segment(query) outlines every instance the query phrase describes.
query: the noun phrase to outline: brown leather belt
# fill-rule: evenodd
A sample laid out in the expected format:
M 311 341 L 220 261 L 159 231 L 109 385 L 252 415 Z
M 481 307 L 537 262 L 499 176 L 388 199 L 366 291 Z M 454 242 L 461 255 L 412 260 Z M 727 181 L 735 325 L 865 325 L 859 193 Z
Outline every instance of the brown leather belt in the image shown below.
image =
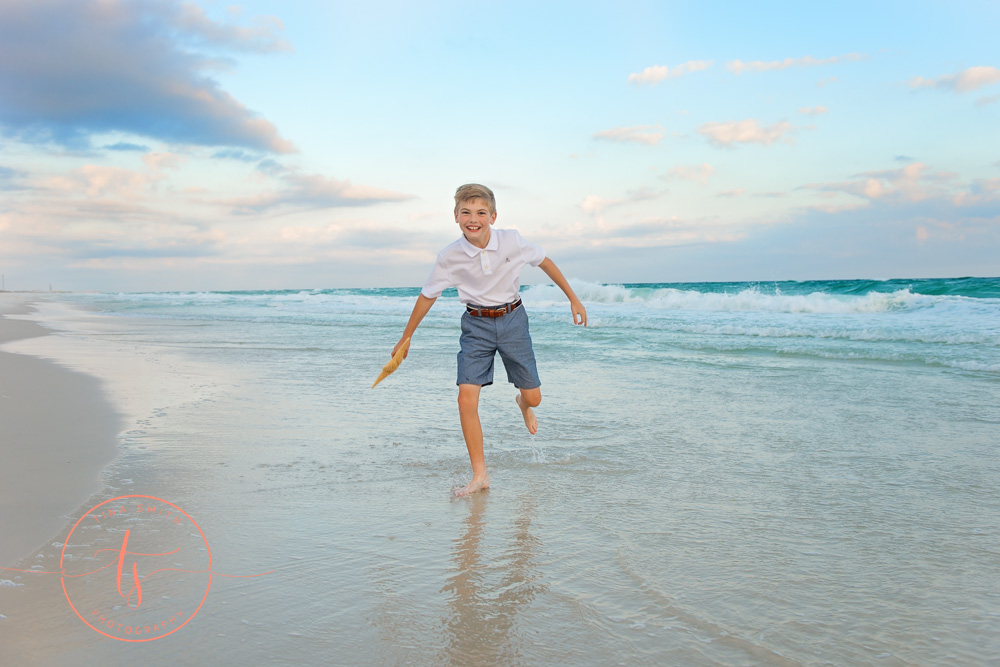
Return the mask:
M 511 312 L 522 305 L 521 298 L 516 301 L 502 306 L 492 307 L 484 307 L 467 305 L 467 311 L 470 315 L 478 317 L 499 317 Z

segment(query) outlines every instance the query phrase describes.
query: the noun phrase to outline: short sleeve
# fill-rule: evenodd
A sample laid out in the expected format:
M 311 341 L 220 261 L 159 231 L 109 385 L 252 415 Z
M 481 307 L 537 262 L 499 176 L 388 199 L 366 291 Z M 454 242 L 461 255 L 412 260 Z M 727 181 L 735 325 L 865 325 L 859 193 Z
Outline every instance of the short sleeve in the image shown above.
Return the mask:
M 519 245 L 522 258 L 529 265 L 536 267 L 545 259 L 545 252 L 540 246 L 527 242 L 517 231 L 517 238 Z
M 434 266 L 421 291 L 422 295 L 430 299 L 435 299 L 439 297 L 445 289 L 453 286 L 450 276 L 450 272 L 444 263 L 441 255 L 439 254 Z

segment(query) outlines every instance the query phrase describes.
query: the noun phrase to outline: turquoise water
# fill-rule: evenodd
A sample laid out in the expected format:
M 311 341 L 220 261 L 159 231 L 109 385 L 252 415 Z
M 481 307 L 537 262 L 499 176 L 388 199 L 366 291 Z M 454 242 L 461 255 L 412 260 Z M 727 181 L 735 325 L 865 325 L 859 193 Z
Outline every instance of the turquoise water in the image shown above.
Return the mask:
M 215 383 L 211 397 L 164 405 L 123 435 L 123 456 L 109 475 L 110 492 L 154 488 L 198 517 L 219 562 L 231 570 L 276 570 L 270 579 L 213 582 L 212 601 L 183 632 L 183 646 L 156 641 L 141 654 L 155 664 L 181 650 L 209 661 L 266 660 L 280 664 L 470 664 L 988 664 L 1000 651 L 1000 279 L 607 285 L 573 282 L 591 318 L 588 329 L 573 326 L 564 296 L 552 285 L 524 288 L 544 394 L 538 435 L 527 435 L 501 369 L 481 404 L 493 489 L 472 499 L 453 500 L 449 492 L 470 474 L 455 407 L 454 375 L 461 307 L 454 294 L 444 294 L 418 331 L 403 367 L 373 391 L 369 388 L 401 332 L 418 289 L 395 289 L 69 295 L 59 300 L 101 313 L 83 329 L 64 324 L 62 334 L 144 357 L 153 369 L 204 368 L 200 383 Z M 120 648 L 91 641 L 87 658 L 115 660 Z
M 730 355 L 733 362 L 754 353 L 835 359 L 909 363 L 991 373 L 1000 372 L 1000 278 L 962 278 L 937 280 L 847 281 L 756 283 L 640 284 L 610 285 L 579 283 L 576 290 L 589 308 L 590 330 L 585 338 L 566 324 L 565 301 L 560 291 L 551 285 L 529 287 L 522 292 L 541 346 L 571 344 L 603 357 L 655 354 Z M 251 336 L 280 341 L 290 336 L 304 346 L 322 350 L 329 330 L 351 332 L 354 327 L 362 328 L 369 342 L 394 343 L 418 292 L 416 288 L 82 295 L 74 301 L 111 313 L 191 322 L 196 335 L 237 322 L 256 325 Z M 456 313 L 462 312 L 453 289 L 440 298 L 419 337 L 438 342 L 437 336 L 424 334 L 427 329 L 452 332 L 457 328 Z M 239 334 L 220 344 L 245 345 Z M 440 343 L 449 344 L 451 332 Z

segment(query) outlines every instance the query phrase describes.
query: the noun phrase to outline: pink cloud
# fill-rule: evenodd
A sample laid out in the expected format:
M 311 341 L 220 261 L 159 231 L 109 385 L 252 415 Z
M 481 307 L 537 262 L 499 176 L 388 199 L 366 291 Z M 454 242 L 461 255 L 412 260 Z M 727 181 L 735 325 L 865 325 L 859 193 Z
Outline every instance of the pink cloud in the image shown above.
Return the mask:
M 681 165 L 671 168 L 664 177 L 667 181 L 677 179 L 694 181 L 704 185 L 714 172 L 714 168 L 709 163 L 705 163 L 698 165 Z
M 823 115 L 828 113 L 828 108 L 824 106 L 816 106 L 812 107 L 803 107 L 798 110 L 799 113 L 804 115 L 815 116 Z
M 822 59 L 818 59 L 808 55 L 803 57 L 795 58 L 788 58 L 778 61 L 756 61 L 746 62 L 739 60 L 734 60 L 727 63 L 726 68 L 738 75 L 747 72 L 757 72 L 788 69 L 794 67 L 810 67 L 834 64 L 844 62 L 865 60 L 867 56 L 857 53 L 849 53 L 844 55 Z
M 914 77 L 910 82 L 910 87 L 914 89 L 923 88 L 938 88 L 963 93 L 1000 82 L 1000 68 L 988 66 L 975 66 L 951 75 L 934 78 Z
M 629 75 L 628 82 L 639 86 L 646 85 L 655 85 L 665 80 L 679 77 L 689 73 L 706 70 L 712 66 L 713 61 L 688 61 L 672 68 L 665 65 L 660 65 L 648 67 L 639 73 L 633 73 Z
M 595 139 L 620 143 L 637 143 L 649 146 L 653 146 L 660 142 L 664 136 L 663 128 L 658 125 L 639 125 L 641 126 L 621 127 L 596 132 L 592 137 Z
M 705 123 L 696 130 L 714 146 L 726 148 L 733 148 L 736 144 L 747 143 L 755 143 L 763 145 L 770 145 L 780 140 L 793 129 L 791 124 L 786 121 L 782 121 L 768 126 L 762 126 L 754 119 L 748 119 L 741 121 L 715 122 Z
M 354 185 L 348 180 L 338 180 L 314 174 L 309 175 L 292 172 L 281 175 L 284 186 L 277 190 L 250 196 L 221 200 L 216 203 L 232 210 L 234 214 L 243 215 L 263 213 L 276 209 L 291 210 L 304 210 L 364 206 L 411 199 L 409 195 L 371 187 Z

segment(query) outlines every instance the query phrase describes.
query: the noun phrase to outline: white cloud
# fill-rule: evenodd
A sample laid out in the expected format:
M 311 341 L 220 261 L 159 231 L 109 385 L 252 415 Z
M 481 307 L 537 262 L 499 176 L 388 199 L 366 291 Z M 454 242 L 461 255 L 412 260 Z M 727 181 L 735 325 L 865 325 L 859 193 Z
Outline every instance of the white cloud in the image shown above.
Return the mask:
M 595 195 L 589 195 L 581 202 L 580 207 L 585 213 L 592 214 L 597 214 L 601 212 L 609 205 L 619 204 L 624 201 L 620 199 L 614 200 L 605 199 Z
M 84 195 L 90 198 L 106 197 L 108 196 L 130 198 L 142 194 L 148 184 L 158 179 L 158 177 L 118 167 L 87 164 L 64 175 L 50 178 L 42 183 L 43 188 L 52 192 L 73 196 Z
M 620 143 L 637 143 L 652 146 L 657 144 L 664 136 L 664 132 L 662 127 L 658 125 L 640 125 L 642 126 L 622 127 L 596 132 L 593 136 L 594 139 L 609 141 Z
M 828 113 L 828 108 L 824 106 L 816 106 L 812 107 L 803 107 L 798 110 L 799 113 L 804 115 L 815 116 L 823 115 Z
M 810 67 L 833 64 L 844 62 L 865 60 L 867 56 L 857 53 L 850 53 L 844 55 L 821 59 L 817 59 L 811 56 L 806 56 L 798 58 L 788 58 L 778 61 L 756 61 L 746 62 L 739 60 L 734 60 L 727 63 L 726 68 L 738 75 L 747 72 L 756 72 L 787 69 L 794 67 Z
M 950 190 L 949 185 L 957 175 L 951 172 L 930 172 L 928 166 L 919 162 L 913 162 L 900 169 L 865 172 L 855 175 L 853 180 L 833 183 L 809 184 L 801 187 L 831 194 L 846 193 L 871 201 L 878 200 L 897 202 L 919 202 L 935 197 L 946 196 Z M 983 187 L 978 190 L 974 188 L 968 191 L 973 197 L 988 189 Z
M 633 73 L 628 76 L 628 82 L 639 86 L 646 85 L 655 85 L 667 79 L 671 79 L 679 77 L 692 72 L 702 71 L 712 66 L 713 61 L 710 60 L 706 61 L 689 61 L 671 68 L 665 65 L 660 65 L 648 67 L 639 73 Z
M 710 143 L 718 147 L 731 148 L 740 143 L 756 143 L 764 145 L 769 145 L 779 140 L 793 129 L 790 123 L 783 121 L 767 126 L 760 126 L 755 119 L 748 119 L 741 121 L 715 122 L 704 123 L 696 131 L 707 139 Z
M 245 197 L 223 200 L 216 203 L 231 209 L 234 214 L 244 215 L 265 213 L 273 209 L 296 210 L 311 210 L 341 207 L 371 206 L 375 204 L 412 199 L 409 195 L 366 186 L 357 186 L 346 180 L 342 181 L 318 175 L 307 175 L 291 172 L 281 175 L 287 186 L 278 190 Z
M 978 98 L 976 102 L 976 106 L 986 106 L 994 103 L 1000 100 L 1000 94 Z
M 172 14 L 173 22 L 179 29 L 199 38 L 209 44 L 220 45 L 237 50 L 262 53 L 277 52 L 290 52 L 294 49 L 286 42 L 278 37 L 284 26 L 281 20 L 273 16 L 257 16 L 252 27 L 218 23 L 208 18 L 203 9 L 192 3 L 185 3 L 176 8 L 165 4 L 163 13 L 168 16 Z M 237 20 L 241 18 L 242 12 L 229 11 L 230 16 Z
M 739 188 L 737 189 L 719 192 L 716 196 L 722 198 L 733 198 L 741 196 L 747 191 L 743 188 Z
M 617 248 L 646 249 L 734 242 L 744 239 L 746 235 L 743 229 L 730 226 L 713 217 L 690 219 L 675 215 L 629 216 L 622 219 L 608 220 L 599 215 L 593 216 L 597 220 L 584 222 L 574 221 L 537 231 L 533 235 L 548 248 L 560 248 L 560 254 L 572 248 L 573 254 L 596 252 L 600 255 L 589 255 L 599 262 L 606 261 L 608 250 Z M 637 257 L 622 258 L 626 265 L 634 269 Z M 662 269 L 662 256 L 659 263 Z
M 989 179 L 980 179 L 972 182 L 966 191 L 960 192 L 953 197 L 953 201 L 955 205 L 961 207 L 1000 202 L 1000 178 L 991 178 Z
M 677 179 L 694 181 L 704 185 L 708 179 L 714 172 L 714 168 L 708 163 L 697 165 L 681 165 L 671 168 L 664 177 L 667 181 Z
M 636 202 L 649 200 L 657 198 L 663 193 L 649 188 L 643 187 L 627 192 L 625 197 L 613 199 L 608 199 L 593 195 L 587 196 L 580 205 L 581 210 L 591 215 L 598 216 L 607 208 Z
M 955 74 L 934 78 L 914 77 L 909 84 L 912 89 L 927 88 L 938 88 L 963 93 L 1000 82 L 1000 68 L 988 66 L 975 66 Z
M 142 158 L 143 162 L 158 172 L 163 169 L 175 169 L 188 160 L 184 157 L 176 154 L 163 152 L 151 152 L 146 154 Z

